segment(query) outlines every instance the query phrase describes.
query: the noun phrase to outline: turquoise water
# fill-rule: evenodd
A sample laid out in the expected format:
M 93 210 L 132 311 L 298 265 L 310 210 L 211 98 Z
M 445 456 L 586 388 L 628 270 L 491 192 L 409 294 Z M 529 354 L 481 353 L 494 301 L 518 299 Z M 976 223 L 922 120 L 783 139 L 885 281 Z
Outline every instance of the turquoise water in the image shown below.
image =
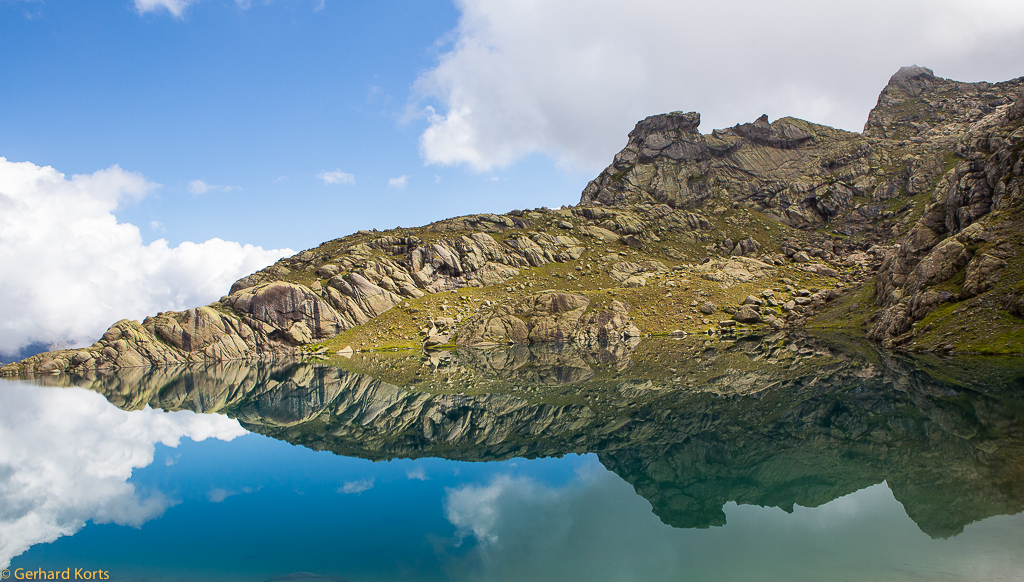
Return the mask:
M 635 353 L 630 369 L 583 357 L 591 376 L 503 386 L 485 384 L 553 366 L 544 354 L 498 374 L 476 367 L 417 360 L 434 371 L 426 381 L 471 376 L 470 383 L 431 392 L 412 386 L 401 388 L 363 372 L 377 365 L 397 372 L 413 361 L 357 362 L 360 373 L 316 364 L 207 368 L 101 378 L 0 384 L 0 562 L 15 570 L 105 570 L 112 580 L 637 580 L 1024 580 L 1024 514 L 1021 373 L 1014 365 L 947 361 L 864 362 L 862 356 L 837 360 L 835 351 L 818 359 L 769 361 L 736 353 L 760 364 L 754 373 L 719 353 L 720 370 L 700 381 L 706 386 L 745 386 L 736 392 L 674 388 L 681 365 L 667 378 Z

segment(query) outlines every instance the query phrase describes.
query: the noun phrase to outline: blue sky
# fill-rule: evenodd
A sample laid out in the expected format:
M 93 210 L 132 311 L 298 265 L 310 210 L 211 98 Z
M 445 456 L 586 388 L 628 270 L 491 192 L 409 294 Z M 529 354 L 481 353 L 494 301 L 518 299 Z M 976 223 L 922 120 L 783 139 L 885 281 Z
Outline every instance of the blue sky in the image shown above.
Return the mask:
M 326 0 L 0 0 L 0 272 L 0 357 L 33 342 L 90 343 L 115 320 L 208 303 L 225 292 L 232 281 L 278 258 L 360 229 L 416 226 L 453 215 L 570 204 L 622 145 L 637 120 L 671 110 L 700 111 L 703 132 L 757 119 L 764 112 L 772 119 L 790 115 L 858 132 L 889 77 L 902 65 L 930 66 L 938 75 L 966 81 L 998 81 L 1024 75 L 1024 4 L 1017 0 L 840 0 L 734 0 L 719 2 L 644 0 L 486 0 L 365 2 Z
M 210 0 L 187 7 L 178 19 L 165 9 L 140 14 L 131 2 L 0 2 L 0 50 L 5 54 L 0 83 L 0 154 L 12 161 L 30 161 L 71 174 L 87 173 L 116 164 L 162 185 L 151 196 L 117 210 L 118 219 L 141 226 L 146 241 L 163 236 L 172 243 L 218 237 L 274 247 L 306 248 L 361 228 L 415 226 L 456 213 L 513 209 L 518 204 L 573 203 L 587 178 L 580 172 L 567 175 L 548 164 L 524 162 L 532 172 L 471 174 L 445 167 L 424 167 L 417 144 L 427 120 L 408 115 L 412 82 L 436 63 L 446 34 L 457 24 L 458 10 L 445 2 L 325 2 L 320 10 L 312 0 L 286 0 L 245 9 L 230 1 Z M 327 184 L 316 176 L 332 170 L 354 175 L 354 184 Z M 219 187 L 197 195 L 189 185 L 195 180 Z M 389 181 L 407 175 L 404 190 L 389 185 Z

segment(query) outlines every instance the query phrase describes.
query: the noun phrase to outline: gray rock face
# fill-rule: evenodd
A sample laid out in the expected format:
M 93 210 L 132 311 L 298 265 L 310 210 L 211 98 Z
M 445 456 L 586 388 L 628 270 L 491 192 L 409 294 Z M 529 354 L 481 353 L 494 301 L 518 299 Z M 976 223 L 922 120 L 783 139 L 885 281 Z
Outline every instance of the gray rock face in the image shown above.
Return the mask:
M 662 203 L 678 209 L 699 208 L 722 196 L 744 201 L 786 223 L 799 226 L 822 224 L 848 202 L 852 191 L 844 185 L 820 186 L 827 174 L 817 163 L 824 149 L 849 148 L 847 142 L 857 142 L 854 135 L 790 118 L 771 123 L 763 116 L 753 123 L 740 125 L 705 136 L 697 131 L 698 113 L 673 113 L 644 119 L 631 133 L 626 148 L 616 155 L 612 165 L 586 187 L 580 203 L 619 206 L 640 203 Z M 866 166 L 859 155 L 843 163 L 855 174 Z M 852 148 L 868 149 L 864 143 Z
M 1012 258 L 1019 254 L 1019 244 L 1009 242 L 1019 237 L 1018 223 L 996 216 L 1014 214 L 1024 207 L 1024 164 L 1021 160 L 1021 146 L 1024 142 L 1024 132 L 1020 120 L 1011 118 L 1012 108 L 1002 107 L 977 122 L 980 129 L 964 137 L 958 149 L 961 159 L 937 181 L 923 215 L 895 249 L 887 255 L 880 268 L 876 288 L 880 312 L 869 332 L 869 337 L 891 345 L 909 341 L 912 326 L 944 303 L 963 301 L 994 289 Z M 929 78 L 919 70 L 915 77 L 922 85 L 900 90 L 928 91 Z M 1013 302 L 1004 298 L 1000 302 L 1010 306 Z
M 279 330 L 286 333 L 294 327 L 299 326 L 292 335 L 293 339 L 310 338 L 303 341 L 293 341 L 300 343 L 332 337 L 343 329 L 341 318 L 326 302 L 304 286 L 281 282 L 275 282 L 267 285 L 254 287 L 240 291 L 230 296 L 224 304 L 251 318 L 255 327 L 259 327 L 270 335 Z

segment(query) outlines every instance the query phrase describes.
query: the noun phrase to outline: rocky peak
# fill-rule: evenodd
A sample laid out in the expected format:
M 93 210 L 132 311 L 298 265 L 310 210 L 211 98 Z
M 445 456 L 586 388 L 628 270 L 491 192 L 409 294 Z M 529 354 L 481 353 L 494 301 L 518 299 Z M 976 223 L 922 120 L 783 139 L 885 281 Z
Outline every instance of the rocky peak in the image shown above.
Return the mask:
M 896 90 L 901 91 L 907 95 L 916 97 L 931 87 L 937 78 L 932 70 L 926 67 L 922 67 L 915 65 L 902 67 L 892 76 L 887 87 L 882 91 L 891 90 Z
M 638 122 L 633 130 L 628 135 L 630 142 L 638 141 L 654 134 L 673 134 L 677 136 L 681 133 L 697 133 L 700 122 L 700 114 L 696 112 L 685 113 L 678 111 L 650 116 Z
M 779 121 L 774 124 L 770 123 L 767 115 L 763 114 L 755 122 L 737 125 L 725 132 L 712 132 L 716 137 L 724 133 L 732 133 L 742 137 L 750 142 L 764 146 L 785 149 L 793 148 L 812 143 L 814 139 L 814 135 L 791 124 Z
M 864 135 L 868 137 L 903 140 L 917 137 L 934 138 L 957 136 L 956 126 L 964 126 L 977 121 L 1001 107 L 1011 104 L 1024 79 L 1020 78 L 999 83 L 978 82 L 970 83 L 956 81 L 935 76 L 931 69 L 915 66 L 901 68 L 890 80 L 879 96 L 877 104 L 870 113 L 864 129 Z
M 627 206 L 640 203 L 663 204 L 680 209 L 727 207 L 736 202 L 746 203 L 790 226 L 815 228 L 827 221 L 850 202 L 852 189 L 845 185 L 835 186 L 839 175 L 852 182 L 867 174 L 863 159 L 871 149 L 858 142 L 858 135 L 792 118 L 783 118 L 770 123 L 766 114 L 754 121 L 703 135 L 697 132 L 699 113 L 677 113 L 648 117 L 636 125 L 625 148 L 616 155 L 611 165 L 586 187 L 581 197 L 581 205 Z
M 683 113 L 679 111 L 647 117 L 636 124 L 635 128 L 629 133 L 627 147 L 615 158 L 615 165 L 625 167 L 638 162 L 643 163 L 651 162 L 660 157 L 676 160 L 698 161 L 709 158 L 709 151 L 698 129 L 700 122 L 700 114 L 696 112 Z

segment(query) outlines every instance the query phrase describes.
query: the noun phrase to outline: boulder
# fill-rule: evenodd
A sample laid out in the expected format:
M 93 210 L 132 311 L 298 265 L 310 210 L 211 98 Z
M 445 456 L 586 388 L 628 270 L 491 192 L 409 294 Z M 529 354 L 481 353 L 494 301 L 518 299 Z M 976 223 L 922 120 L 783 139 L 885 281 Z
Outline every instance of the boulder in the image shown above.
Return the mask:
M 762 320 L 760 314 L 749 306 L 744 306 L 733 315 L 733 317 L 737 322 L 753 324 L 760 323 Z
M 242 290 L 228 297 L 226 305 L 256 321 L 266 324 L 266 331 L 272 334 L 277 330 L 292 343 L 307 343 L 311 341 L 331 338 L 346 327 L 339 315 L 329 304 L 303 285 L 279 281 Z M 295 330 L 290 329 L 299 324 Z
M 973 258 L 968 265 L 964 284 L 962 290 L 963 297 L 968 298 L 981 294 L 993 288 L 1000 278 L 1007 265 L 1006 261 L 985 253 Z

